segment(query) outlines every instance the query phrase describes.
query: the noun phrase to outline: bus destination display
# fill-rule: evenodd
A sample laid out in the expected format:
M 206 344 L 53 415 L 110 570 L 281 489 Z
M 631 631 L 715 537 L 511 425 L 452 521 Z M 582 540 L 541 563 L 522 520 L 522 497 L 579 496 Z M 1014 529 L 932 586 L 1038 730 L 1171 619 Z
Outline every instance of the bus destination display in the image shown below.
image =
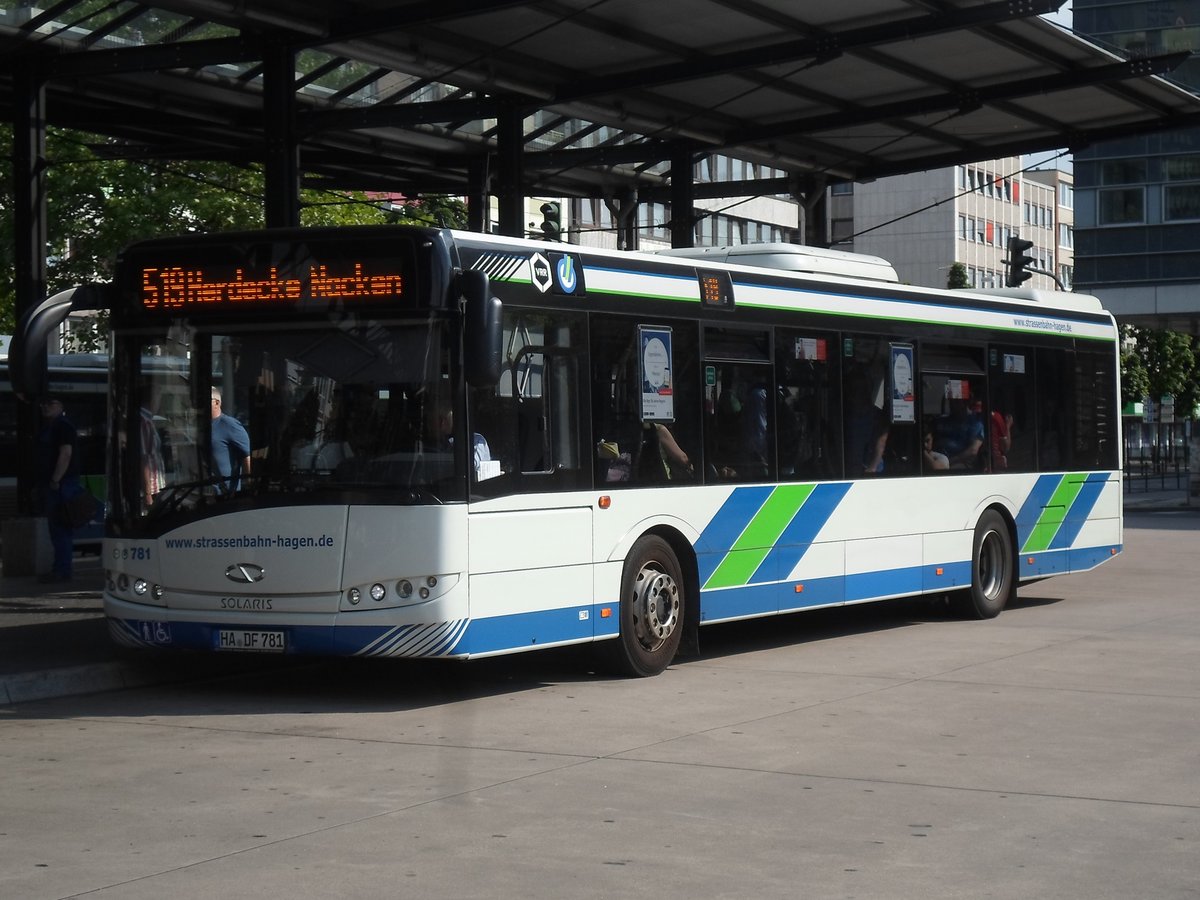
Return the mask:
M 347 261 L 334 265 L 315 261 L 298 272 L 281 275 L 277 267 L 271 266 L 260 272 L 238 266 L 231 272 L 227 266 L 142 266 L 140 294 L 142 307 L 147 310 L 170 310 L 243 304 L 264 305 L 283 303 L 395 300 L 404 296 L 406 281 L 403 273 L 380 266 L 371 266 L 361 261 Z

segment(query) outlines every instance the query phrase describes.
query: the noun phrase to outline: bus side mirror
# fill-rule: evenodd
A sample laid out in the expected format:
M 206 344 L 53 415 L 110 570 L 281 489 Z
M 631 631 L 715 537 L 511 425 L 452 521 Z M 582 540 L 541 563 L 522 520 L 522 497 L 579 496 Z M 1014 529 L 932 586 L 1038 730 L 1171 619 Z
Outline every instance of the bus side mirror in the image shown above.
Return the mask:
M 464 334 L 464 364 L 466 380 L 471 387 L 495 386 L 500 381 L 502 349 L 501 300 L 491 295 L 489 279 L 486 273 L 474 269 L 460 273 L 460 282 L 465 301 Z
M 72 310 L 100 310 L 108 307 L 107 298 L 101 285 L 85 284 L 61 292 L 43 300 L 25 312 L 17 325 L 9 351 L 9 370 L 14 393 L 26 401 L 45 391 L 47 372 L 47 344 L 50 336 Z

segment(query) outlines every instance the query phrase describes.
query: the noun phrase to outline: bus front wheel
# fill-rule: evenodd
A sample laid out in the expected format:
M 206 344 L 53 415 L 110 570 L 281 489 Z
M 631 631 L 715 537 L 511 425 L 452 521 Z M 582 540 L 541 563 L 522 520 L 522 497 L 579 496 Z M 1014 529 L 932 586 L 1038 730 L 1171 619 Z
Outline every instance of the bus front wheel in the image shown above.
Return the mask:
M 992 619 L 1006 607 L 1015 594 L 1014 555 L 1012 535 L 1003 517 L 994 510 L 986 510 L 976 525 L 973 542 L 971 587 L 964 598 L 963 609 L 966 614 L 977 619 Z
M 639 539 L 630 550 L 622 575 L 619 611 L 619 636 L 617 640 L 606 642 L 615 670 L 625 675 L 643 677 L 659 674 L 669 665 L 678 650 L 683 632 L 684 596 L 684 579 L 678 559 L 668 542 L 654 534 Z

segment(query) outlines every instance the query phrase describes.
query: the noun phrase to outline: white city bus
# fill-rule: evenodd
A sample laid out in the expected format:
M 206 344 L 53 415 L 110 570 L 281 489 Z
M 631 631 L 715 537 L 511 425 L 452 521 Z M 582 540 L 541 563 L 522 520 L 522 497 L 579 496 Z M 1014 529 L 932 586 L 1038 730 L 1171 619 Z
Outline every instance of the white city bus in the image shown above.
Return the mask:
M 1013 599 L 1018 583 L 1093 568 L 1123 548 L 1116 327 L 1094 298 L 1071 294 L 949 292 L 895 284 L 877 262 L 862 267 L 872 278 L 755 267 L 701 257 L 633 254 L 430 229 L 396 228 L 274 231 L 150 241 L 124 252 L 109 297 L 114 348 L 105 609 L 116 641 L 138 647 L 463 659 L 597 641 L 617 670 L 640 676 L 661 672 L 683 646 L 695 649 L 699 625 L 912 595 L 953 595 L 970 617 L 991 618 Z M 213 464 L 211 391 L 249 435 L 222 467 Z M 251 474 L 234 477 L 245 449 Z

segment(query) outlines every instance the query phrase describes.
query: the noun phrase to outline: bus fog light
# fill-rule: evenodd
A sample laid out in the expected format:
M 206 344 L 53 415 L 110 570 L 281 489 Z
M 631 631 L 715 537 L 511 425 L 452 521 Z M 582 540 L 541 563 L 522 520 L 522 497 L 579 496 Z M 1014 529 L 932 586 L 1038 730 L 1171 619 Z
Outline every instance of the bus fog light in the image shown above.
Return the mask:
M 374 583 L 370 589 L 370 595 L 373 600 L 380 603 L 386 596 L 386 589 L 381 583 Z
M 413 592 L 412 584 L 407 580 L 400 580 L 396 586 L 397 594 L 403 599 L 409 598 Z
M 160 599 L 164 596 L 165 590 L 163 586 L 158 584 L 153 585 L 152 594 L 155 600 Z
M 422 586 L 419 591 L 419 595 L 421 599 L 426 599 L 430 596 L 430 592 L 428 587 Z
M 430 588 L 436 587 L 438 580 L 436 576 L 431 575 L 427 577 L 426 581 L 426 585 Z
M 347 595 L 350 604 L 357 605 L 361 600 L 361 591 L 357 588 L 350 588 Z
M 137 578 L 133 584 L 133 591 L 135 595 L 142 596 L 146 594 L 149 589 L 149 584 L 145 579 Z

